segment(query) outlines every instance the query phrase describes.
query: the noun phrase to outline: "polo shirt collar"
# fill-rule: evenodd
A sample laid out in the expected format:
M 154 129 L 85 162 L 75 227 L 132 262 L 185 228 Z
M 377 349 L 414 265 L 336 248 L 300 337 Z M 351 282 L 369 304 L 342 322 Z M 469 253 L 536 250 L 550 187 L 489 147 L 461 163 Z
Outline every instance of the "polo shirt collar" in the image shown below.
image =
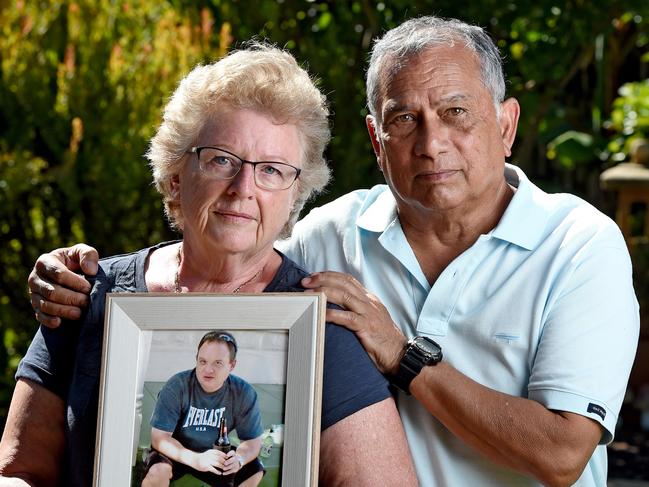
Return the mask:
M 370 200 L 369 204 L 366 208 L 362 208 L 356 221 L 356 225 L 363 229 L 373 232 L 384 232 L 398 218 L 396 201 L 392 193 L 386 185 L 372 187 L 371 193 L 377 190 L 384 190 L 374 199 Z
M 508 182 L 517 189 L 499 223 L 490 233 L 492 237 L 509 242 L 529 250 L 535 249 L 542 237 L 551 209 L 547 198 L 542 191 L 531 182 L 519 167 L 509 164 L 505 164 L 505 176 Z M 380 185 L 383 191 L 362 210 L 356 221 L 357 226 L 368 231 L 383 233 L 397 220 L 397 208 L 396 201 L 391 191 L 384 185 Z M 380 187 L 374 187 L 372 191 L 376 190 Z
M 551 202 L 543 192 L 531 182 L 519 167 L 509 164 L 505 164 L 505 175 L 507 182 L 517 189 L 500 221 L 492 231 L 491 236 L 514 244 L 532 251 L 538 245 L 544 234 L 544 230 L 551 213 Z

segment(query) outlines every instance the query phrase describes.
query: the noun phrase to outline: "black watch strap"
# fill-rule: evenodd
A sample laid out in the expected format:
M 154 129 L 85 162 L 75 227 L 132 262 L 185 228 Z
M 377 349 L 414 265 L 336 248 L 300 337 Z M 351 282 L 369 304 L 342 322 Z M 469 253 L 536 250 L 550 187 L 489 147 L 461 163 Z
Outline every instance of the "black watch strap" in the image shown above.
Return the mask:
M 436 342 L 426 337 L 417 336 L 410 340 L 406 345 L 405 350 L 400 362 L 396 376 L 391 378 L 391 383 L 410 396 L 410 385 L 412 381 L 420 372 L 424 366 L 435 365 L 442 360 L 442 349 Z

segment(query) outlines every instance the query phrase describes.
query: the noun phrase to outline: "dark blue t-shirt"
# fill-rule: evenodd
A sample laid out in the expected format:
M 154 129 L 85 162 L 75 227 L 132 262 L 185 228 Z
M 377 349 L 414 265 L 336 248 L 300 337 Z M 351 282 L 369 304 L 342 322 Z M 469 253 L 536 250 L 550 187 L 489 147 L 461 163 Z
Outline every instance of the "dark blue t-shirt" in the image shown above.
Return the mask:
M 91 486 L 93 468 L 98 405 L 98 395 L 104 320 L 105 294 L 109 292 L 147 292 L 145 280 L 145 268 L 147 257 L 152 250 L 173 243 L 168 242 L 133 253 L 101 259 L 97 276 L 89 279 L 93 285 L 89 306 L 82 321 L 65 322 L 56 329 L 40 327 L 18 369 L 16 377 L 32 380 L 63 398 L 66 403 L 66 416 L 67 458 L 61 485 Z M 353 333 L 342 327 L 327 323 L 325 329 L 321 426 L 323 430 L 355 412 L 390 396 L 386 381 L 373 364 Z M 282 254 L 282 264 L 264 292 L 300 292 L 305 290 L 299 283 L 308 273 Z
M 150 423 L 152 427 L 168 432 L 186 448 L 200 452 L 211 449 L 218 436 L 221 416 L 225 416 L 228 432 L 235 430 L 240 440 L 244 441 L 259 437 L 263 432 L 256 391 L 249 383 L 233 374 L 229 375 L 222 387 L 212 393 L 204 392 L 196 376 L 195 369 L 177 373 L 169 379 L 160 391 Z

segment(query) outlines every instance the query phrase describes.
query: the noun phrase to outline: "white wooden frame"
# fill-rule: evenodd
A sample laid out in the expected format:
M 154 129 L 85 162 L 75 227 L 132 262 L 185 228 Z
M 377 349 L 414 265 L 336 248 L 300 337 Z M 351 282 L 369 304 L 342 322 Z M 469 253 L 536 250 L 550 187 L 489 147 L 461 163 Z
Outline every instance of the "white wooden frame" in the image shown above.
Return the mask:
M 142 387 L 147 352 L 153 331 L 186 329 L 197 330 L 223 329 L 236 330 L 284 330 L 288 332 L 288 347 L 283 450 L 281 485 L 285 487 L 317 486 L 318 478 L 324 325 L 326 298 L 320 293 L 211 294 L 119 293 L 107 295 L 95 461 L 94 487 L 126 486 L 131 484 L 131 471 L 140 425 L 137 417 L 136 406 Z

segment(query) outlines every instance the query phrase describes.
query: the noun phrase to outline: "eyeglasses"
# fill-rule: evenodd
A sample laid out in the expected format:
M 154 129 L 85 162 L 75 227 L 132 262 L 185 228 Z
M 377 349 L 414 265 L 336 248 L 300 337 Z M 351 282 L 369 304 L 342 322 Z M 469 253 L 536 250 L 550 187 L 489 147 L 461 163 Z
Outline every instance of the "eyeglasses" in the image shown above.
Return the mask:
M 200 169 L 207 175 L 216 179 L 226 180 L 233 179 L 240 171 L 244 163 L 252 165 L 254 170 L 254 182 L 260 188 L 273 191 L 288 189 L 300 175 L 301 170 L 289 164 L 280 162 L 264 161 L 254 162 L 246 160 L 226 150 L 217 147 L 203 146 L 201 147 L 191 147 L 190 152 L 197 154 Z

